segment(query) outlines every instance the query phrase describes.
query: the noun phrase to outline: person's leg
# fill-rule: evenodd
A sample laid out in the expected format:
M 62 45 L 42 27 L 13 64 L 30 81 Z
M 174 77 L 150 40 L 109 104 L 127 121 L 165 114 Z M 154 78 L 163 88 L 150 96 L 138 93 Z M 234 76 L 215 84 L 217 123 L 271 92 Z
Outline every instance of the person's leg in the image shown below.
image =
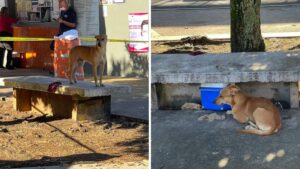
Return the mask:
M 5 50 L 4 48 L 0 48 L 0 68 L 3 68 L 3 62 L 4 56 L 5 52 L 4 54 Z M 0 41 L 0 43 L 1 43 L 1 42 Z
M 0 42 L 0 68 L 3 68 L 3 62 L 5 51 L 4 43 L 1 41 Z M 0 32 L 0 37 L 4 37 L 5 36 L 5 32 Z
M 12 50 L 7 50 L 7 61 L 6 68 L 9 69 L 14 69 L 13 61 L 12 54 Z
M 3 66 L 8 69 L 13 69 L 14 67 L 12 61 L 12 56 L 13 46 L 13 42 L 11 41 L 6 41 L 2 42 L 5 43 L 9 45 L 10 49 L 6 49 L 7 51 L 6 61 L 6 65 Z M 3 32 L 2 31 L 1 36 L 8 37 L 12 37 L 12 34 L 8 32 Z M 4 52 L 5 54 L 5 51 Z

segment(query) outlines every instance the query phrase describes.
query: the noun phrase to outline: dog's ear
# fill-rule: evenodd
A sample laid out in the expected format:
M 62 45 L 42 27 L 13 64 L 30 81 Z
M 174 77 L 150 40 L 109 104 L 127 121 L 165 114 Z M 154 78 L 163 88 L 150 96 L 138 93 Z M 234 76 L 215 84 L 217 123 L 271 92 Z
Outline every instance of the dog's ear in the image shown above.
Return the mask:
M 232 83 L 229 87 L 230 93 L 230 95 L 235 95 L 238 91 L 239 93 L 240 89 L 237 85 L 233 84 Z
M 95 39 L 99 40 L 97 39 L 100 39 L 100 35 L 96 35 L 95 38 Z

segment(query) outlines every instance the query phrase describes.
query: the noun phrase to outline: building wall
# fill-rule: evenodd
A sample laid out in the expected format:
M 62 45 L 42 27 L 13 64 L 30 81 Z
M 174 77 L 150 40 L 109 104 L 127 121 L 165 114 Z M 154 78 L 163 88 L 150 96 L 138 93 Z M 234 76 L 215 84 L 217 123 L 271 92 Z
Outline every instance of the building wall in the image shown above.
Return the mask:
M 126 44 L 121 42 L 115 43 L 117 42 L 109 42 L 107 48 L 107 74 L 115 76 L 148 76 L 148 54 L 139 55 L 131 54 L 127 51 Z M 125 0 L 125 3 L 116 4 L 108 5 L 100 5 L 100 8 L 107 8 L 107 16 L 104 16 L 106 29 L 106 33 L 108 36 L 108 38 L 115 39 L 129 39 L 128 14 L 134 12 L 148 12 L 148 6 L 149 0 Z
M 81 37 L 92 36 L 98 35 L 99 33 L 99 0 L 84 0 L 86 1 L 78 0 L 74 0 L 74 7 L 77 13 L 78 20 L 78 24 L 77 28 Z M 83 44 L 89 44 L 89 42 L 83 42 Z M 95 42 L 92 43 L 95 44 Z
M 0 7 L 1 9 L 4 5 L 5 7 L 5 0 L 0 0 Z

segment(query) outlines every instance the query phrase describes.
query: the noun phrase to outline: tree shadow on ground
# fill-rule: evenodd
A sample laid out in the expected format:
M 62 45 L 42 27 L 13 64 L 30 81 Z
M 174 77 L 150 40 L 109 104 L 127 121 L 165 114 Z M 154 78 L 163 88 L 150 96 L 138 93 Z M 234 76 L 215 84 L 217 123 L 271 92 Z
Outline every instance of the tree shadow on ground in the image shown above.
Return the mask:
M 137 137 L 133 139 L 117 143 L 116 146 L 121 146 L 126 147 L 125 151 L 124 152 L 128 153 L 135 154 L 142 157 L 148 158 L 149 153 L 149 148 L 148 144 L 149 140 L 148 133 L 148 125 L 144 125 L 142 129 L 140 130 L 141 136 Z
M 51 157 L 45 156 L 40 159 L 29 160 L 25 161 L 16 161 L 0 160 L 0 168 L 27 167 L 46 166 L 61 165 L 70 164 L 76 162 L 88 162 L 103 161 L 108 160 L 112 158 L 119 157 L 117 156 L 110 155 L 98 153 L 90 153 L 88 154 L 76 154 L 68 156 L 60 157 Z
M 25 122 L 32 123 L 34 122 L 43 123 L 54 129 L 59 132 L 67 138 L 78 145 L 89 151 L 91 153 L 83 154 L 76 154 L 67 156 L 59 157 L 52 157 L 44 156 L 40 159 L 36 159 L 23 161 L 18 161 L 0 160 L 0 168 L 22 167 L 46 166 L 69 164 L 76 162 L 88 162 L 103 161 L 108 160 L 112 158 L 119 157 L 119 156 L 114 155 L 102 154 L 95 151 L 95 150 L 81 142 L 80 140 L 76 139 L 59 128 L 48 122 L 51 122 L 59 119 L 54 117 L 49 117 L 45 115 L 41 116 L 35 117 L 31 116 L 11 121 L 0 121 L 0 125 L 2 126 L 13 125 L 19 124 Z
M 49 122 L 60 119 L 62 118 L 57 118 L 45 115 L 39 116 L 35 116 L 35 117 L 31 115 L 31 116 L 26 117 L 22 118 L 20 118 L 10 121 L 0 121 L 0 125 L 7 126 L 11 125 L 15 125 L 20 124 L 26 121 L 30 123 L 33 122 L 37 122 L 41 123 L 45 122 Z

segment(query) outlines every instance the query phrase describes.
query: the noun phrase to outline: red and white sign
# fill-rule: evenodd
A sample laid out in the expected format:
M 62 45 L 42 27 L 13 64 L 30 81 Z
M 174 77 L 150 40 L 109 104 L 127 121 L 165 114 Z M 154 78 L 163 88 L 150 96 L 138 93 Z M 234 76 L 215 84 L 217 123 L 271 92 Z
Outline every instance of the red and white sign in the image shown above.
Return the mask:
M 148 13 L 142 12 L 138 13 L 129 13 L 128 20 L 129 18 L 129 39 L 135 41 L 133 40 L 142 41 L 148 41 L 149 39 L 149 28 L 148 17 Z M 129 52 L 136 53 L 147 53 L 149 50 L 149 43 L 147 42 L 132 42 L 134 43 L 129 43 L 128 48 Z

